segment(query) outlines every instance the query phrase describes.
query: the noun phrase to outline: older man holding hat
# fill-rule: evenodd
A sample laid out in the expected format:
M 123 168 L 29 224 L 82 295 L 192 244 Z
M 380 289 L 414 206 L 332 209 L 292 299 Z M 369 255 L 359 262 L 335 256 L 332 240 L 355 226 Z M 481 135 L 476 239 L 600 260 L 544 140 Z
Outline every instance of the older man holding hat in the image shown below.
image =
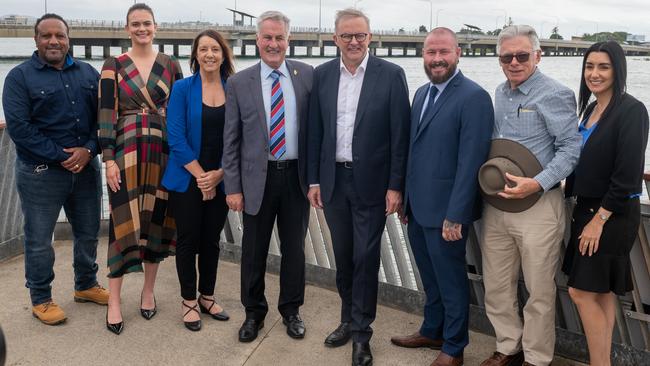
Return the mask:
M 535 31 L 531 26 L 513 25 L 500 32 L 497 45 L 500 64 L 507 80 L 495 90 L 495 122 L 492 145 L 488 160 L 479 171 L 479 184 L 485 200 L 481 238 L 486 312 L 495 330 L 497 341 L 496 352 L 480 366 L 534 365 L 539 366 L 549 365 L 553 358 L 555 339 L 555 278 L 565 226 L 564 202 L 559 183 L 572 172 L 577 163 L 581 145 L 574 92 L 540 72 L 537 66 L 541 58 L 540 42 Z M 523 322 L 519 315 L 517 286 L 520 268 L 530 296 L 523 308 Z

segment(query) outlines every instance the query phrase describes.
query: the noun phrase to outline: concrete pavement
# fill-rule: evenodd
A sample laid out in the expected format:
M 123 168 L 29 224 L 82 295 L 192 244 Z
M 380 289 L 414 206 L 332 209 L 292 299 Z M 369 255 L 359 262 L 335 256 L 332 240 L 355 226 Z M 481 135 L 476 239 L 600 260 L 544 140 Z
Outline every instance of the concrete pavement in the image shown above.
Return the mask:
M 18 256 L 0 263 L 0 323 L 7 338 L 7 365 L 278 365 L 350 365 L 351 345 L 331 349 L 323 346 L 323 341 L 327 334 L 337 326 L 340 300 L 335 292 L 307 285 L 305 303 L 300 312 L 308 329 L 304 340 L 295 340 L 288 337 L 277 308 L 277 301 L 279 281 L 277 276 L 267 274 L 266 291 L 270 309 L 258 340 L 247 344 L 237 342 L 237 332 L 245 316 L 239 300 L 239 266 L 225 261 L 219 263 L 216 297 L 232 318 L 226 322 L 219 322 L 203 316 L 203 330 L 195 333 L 186 330 L 182 322 L 179 290 L 173 258 L 164 261 L 160 267 L 156 289 L 158 313 L 150 322 L 139 316 L 139 295 L 143 279 L 142 273 L 129 274 L 124 278 L 122 307 L 125 329 L 119 337 L 105 330 L 105 307 L 93 304 L 81 304 L 73 302 L 72 246 L 70 241 L 56 242 L 55 280 L 53 284 L 53 298 L 66 311 L 68 321 L 60 326 L 45 326 L 31 316 L 28 291 L 24 286 L 23 256 Z M 427 349 L 403 349 L 392 345 L 389 340 L 392 335 L 411 333 L 419 327 L 422 317 L 379 305 L 377 319 L 373 325 L 375 331 L 371 344 L 376 365 L 430 365 L 437 352 Z M 470 333 L 470 344 L 465 353 L 465 366 L 475 366 L 492 353 L 495 338 L 477 333 Z M 106 238 L 100 241 L 98 253 L 100 268 L 99 282 L 106 287 Z M 559 359 L 553 362 L 554 366 L 582 365 Z

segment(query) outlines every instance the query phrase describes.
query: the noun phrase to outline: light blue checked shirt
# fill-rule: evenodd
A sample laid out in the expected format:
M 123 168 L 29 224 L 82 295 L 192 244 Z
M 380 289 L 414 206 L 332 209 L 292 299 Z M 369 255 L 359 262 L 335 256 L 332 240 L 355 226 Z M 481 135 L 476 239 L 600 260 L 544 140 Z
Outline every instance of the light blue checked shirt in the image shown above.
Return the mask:
M 287 160 L 298 159 L 298 131 L 296 101 L 295 94 L 290 75 L 290 73 L 284 61 L 278 70 L 282 74 L 280 78 L 280 83 L 283 94 L 285 114 L 285 141 L 286 151 L 279 160 Z M 269 131 L 271 123 L 270 113 L 271 105 L 271 94 L 273 79 L 271 76 L 273 69 L 262 61 L 260 61 L 261 67 L 260 71 L 262 91 L 267 125 L 267 131 Z M 273 155 L 269 153 L 268 160 L 277 160 Z
M 581 148 L 582 137 L 578 131 L 578 118 L 576 112 L 575 94 L 569 89 L 558 82 L 546 76 L 537 68 L 530 78 L 513 90 L 508 80 L 496 88 L 495 95 L 495 123 L 493 133 L 493 138 L 503 138 L 516 141 L 524 145 L 537 157 L 543 168 L 542 172 L 534 177 L 543 189 L 547 191 L 571 173 L 577 164 Z

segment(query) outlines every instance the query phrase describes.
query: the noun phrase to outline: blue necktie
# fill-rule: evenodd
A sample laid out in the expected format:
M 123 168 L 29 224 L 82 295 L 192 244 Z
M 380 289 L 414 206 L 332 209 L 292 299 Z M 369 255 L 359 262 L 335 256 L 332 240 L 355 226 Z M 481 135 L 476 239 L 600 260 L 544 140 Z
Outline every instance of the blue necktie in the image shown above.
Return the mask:
M 433 111 L 435 99 L 436 94 L 437 96 L 438 88 L 433 85 L 430 85 L 429 92 L 428 90 L 429 98 L 427 104 L 425 107 L 426 108 L 418 124 L 418 126 L 427 118 L 431 116 L 433 112 Z
M 285 140 L 285 119 L 283 94 L 279 78 L 280 78 L 280 71 L 275 70 L 269 75 L 273 78 L 271 94 L 271 111 L 270 116 L 271 122 L 269 134 L 269 142 L 271 154 L 277 159 L 279 160 L 286 151 Z

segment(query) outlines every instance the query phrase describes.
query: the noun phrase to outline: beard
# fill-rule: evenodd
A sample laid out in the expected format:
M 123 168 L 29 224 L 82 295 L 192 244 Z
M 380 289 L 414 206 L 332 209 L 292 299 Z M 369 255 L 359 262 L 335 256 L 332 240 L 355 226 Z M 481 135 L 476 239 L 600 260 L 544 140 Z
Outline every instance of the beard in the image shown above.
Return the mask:
M 444 61 L 439 61 L 441 62 L 436 62 L 424 65 L 424 69 L 426 74 L 430 80 L 434 84 L 440 84 L 445 82 L 451 78 L 454 74 L 457 68 L 457 64 L 453 64 L 451 65 Z M 445 67 L 448 70 L 444 74 L 440 75 L 434 75 L 430 69 L 439 66 Z

